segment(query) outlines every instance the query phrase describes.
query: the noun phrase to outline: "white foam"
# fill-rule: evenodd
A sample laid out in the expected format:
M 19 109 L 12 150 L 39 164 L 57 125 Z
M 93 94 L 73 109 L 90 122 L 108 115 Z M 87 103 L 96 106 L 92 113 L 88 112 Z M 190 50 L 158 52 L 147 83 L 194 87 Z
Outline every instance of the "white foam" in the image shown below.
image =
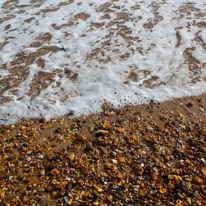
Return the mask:
M 17 59 L 20 54 L 28 55 L 37 51 L 41 48 L 50 46 L 63 49 L 56 52 L 50 52 L 42 55 L 41 59 L 45 61 L 45 66 L 41 69 L 37 63 L 38 58 L 27 66 L 29 73 L 26 79 L 21 81 L 17 87 L 5 90 L 0 98 L 10 97 L 11 101 L 0 104 L 1 123 L 12 123 L 21 118 L 27 118 L 44 116 L 48 119 L 74 111 L 77 116 L 101 111 L 101 106 L 104 101 L 109 101 L 116 106 L 122 106 L 128 104 L 140 104 L 145 103 L 151 98 L 160 101 L 164 101 L 171 98 L 201 94 L 206 92 L 206 62 L 205 47 L 206 43 L 205 22 L 206 5 L 203 0 L 196 2 L 183 0 L 135 1 L 127 0 L 109 1 L 108 7 L 97 13 L 106 1 L 85 0 L 81 2 L 61 0 L 60 1 L 48 0 L 32 3 L 32 1 L 20 0 L 13 2 L 2 0 L 0 4 L 1 21 L 0 26 L 1 33 L 0 43 L 7 43 L 0 48 L 0 81 L 8 78 L 11 87 L 13 83 L 10 78 L 12 66 L 12 61 Z M 33 79 L 40 71 L 54 74 L 53 81 L 49 84 L 49 79 L 44 80 L 48 85 L 33 99 L 28 95 Z M 33 47 L 31 43 L 42 41 L 38 38 L 46 33 L 50 33 L 51 41 L 45 41 L 37 47 Z M 65 73 L 66 69 L 70 69 L 71 75 L 77 74 L 77 78 L 73 80 Z M 190 55 L 197 63 L 189 62 Z M 5 85 L 1 85 L 0 88 L 2 91 Z M 24 66 L 24 62 L 17 66 Z M 12 78 L 21 78 L 17 75 Z

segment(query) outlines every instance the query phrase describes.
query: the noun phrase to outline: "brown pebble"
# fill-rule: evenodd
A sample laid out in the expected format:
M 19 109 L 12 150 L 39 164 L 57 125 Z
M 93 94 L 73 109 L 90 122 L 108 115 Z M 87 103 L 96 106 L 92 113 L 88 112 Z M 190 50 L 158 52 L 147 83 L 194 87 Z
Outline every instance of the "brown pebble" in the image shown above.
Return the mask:
M 82 185 L 84 183 L 83 179 L 79 179 L 77 182 Z
M 183 201 L 184 197 L 181 193 L 177 193 L 177 196 L 181 199 L 182 199 Z
M 168 188 L 170 189 L 174 189 L 174 184 L 170 183 L 168 183 Z
M 180 148 L 175 148 L 175 152 L 183 154 L 184 153 L 184 149 Z
M 121 157 L 120 156 L 119 161 L 120 163 L 124 163 L 125 162 L 125 158 Z
M 206 135 L 206 130 L 205 129 L 201 129 L 200 131 L 201 135 Z
M 153 181 L 155 181 L 159 178 L 154 174 L 156 173 L 152 173 L 151 176 Z
M 43 177 L 45 174 L 45 169 L 42 169 L 40 172 L 40 173 Z
M 78 140 L 81 141 L 85 141 L 87 139 L 86 136 L 82 135 L 79 135 Z
M 192 182 L 197 185 L 202 185 L 203 183 L 203 179 L 197 176 L 195 177 L 193 177 Z
M 182 180 L 181 179 L 177 185 L 177 188 L 181 189 L 183 191 L 187 191 L 188 189 L 188 187 L 186 182 Z
M 122 128 L 120 127 L 115 129 L 117 130 L 116 131 L 120 133 L 122 132 Z
M 202 174 L 206 176 L 206 167 L 202 167 L 201 170 Z
M 185 106 L 190 107 L 194 106 L 193 105 L 193 104 L 194 103 L 190 102 Z
M 50 184 L 47 188 L 47 191 L 52 191 L 53 189 L 53 188 Z
M 202 191 L 205 196 L 206 194 L 206 187 L 205 189 L 203 185 L 202 187 Z
M 99 130 L 95 133 L 98 134 L 108 134 L 110 132 L 106 130 Z
M 55 170 L 54 168 L 51 172 L 51 174 L 56 175 L 60 175 L 60 171 L 59 170 L 55 168 Z

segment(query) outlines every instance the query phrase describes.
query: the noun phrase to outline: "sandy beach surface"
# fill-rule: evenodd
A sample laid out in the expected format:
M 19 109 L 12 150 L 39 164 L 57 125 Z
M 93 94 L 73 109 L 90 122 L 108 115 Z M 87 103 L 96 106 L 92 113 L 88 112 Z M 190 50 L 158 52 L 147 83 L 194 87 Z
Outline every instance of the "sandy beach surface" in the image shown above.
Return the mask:
M 54 119 L 46 122 L 44 118 L 39 120 L 35 119 L 25 120 L 14 125 L 0 126 L 0 205 L 8 205 L 103 205 L 173 205 L 177 206 L 184 205 L 206 205 L 206 124 L 205 113 L 206 95 L 182 98 L 161 103 L 153 102 L 147 105 L 129 106 L 115 110 L 109 102 L 103 105 L 104 112 L 93 115 L 71 119 L 66 115 L 59 119 Z

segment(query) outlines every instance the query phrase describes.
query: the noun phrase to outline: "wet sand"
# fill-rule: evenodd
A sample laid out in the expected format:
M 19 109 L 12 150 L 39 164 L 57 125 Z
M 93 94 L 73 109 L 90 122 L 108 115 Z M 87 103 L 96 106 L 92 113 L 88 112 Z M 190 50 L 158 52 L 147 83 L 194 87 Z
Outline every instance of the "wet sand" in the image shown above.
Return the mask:
M 102 113 L 71 119 L 69 114 L 59 119 L 53 119 L 47 123 L 43 117 L 40 121 L 36 119 L 24 120 L 13 125 L 0 127 L 0 205 L 106 205 L 206 205 L 206 112 L 206 94 L 195 97 L 189 97 L 167 101 L 162 103 L 152 102 L 148 105 L 130 106 L 115 110 L 108 102 L 104 104 Z

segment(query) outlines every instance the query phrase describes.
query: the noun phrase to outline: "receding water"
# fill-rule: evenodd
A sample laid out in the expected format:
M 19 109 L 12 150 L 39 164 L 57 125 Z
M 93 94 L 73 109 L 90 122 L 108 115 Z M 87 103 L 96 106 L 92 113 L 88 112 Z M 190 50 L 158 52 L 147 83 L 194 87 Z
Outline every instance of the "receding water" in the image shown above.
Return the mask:
M 151 98 L 160 101 L 176 97 L 200 94 L 206 92 L 206 4 L 204 0 L 194 1 L 183 0 L 137 1 L 124 0 L 102 1 L 86 0 L 82 1 L 66 0 L 44 0 L 38 1 L 18 0 L 12 1 L 0 0 L 0 23 L 0 110 L 1 118 L 0 123 L 12 123 L 22 118 L 39 117 L 43 115 L 48 119 L 74 111 L 75 116 L 97 112 L 101 110 L 101 106 L 104 101 L 110 101 L 116 106 L 122 106 L 128 104 L 141 104 L 146 102 Z

